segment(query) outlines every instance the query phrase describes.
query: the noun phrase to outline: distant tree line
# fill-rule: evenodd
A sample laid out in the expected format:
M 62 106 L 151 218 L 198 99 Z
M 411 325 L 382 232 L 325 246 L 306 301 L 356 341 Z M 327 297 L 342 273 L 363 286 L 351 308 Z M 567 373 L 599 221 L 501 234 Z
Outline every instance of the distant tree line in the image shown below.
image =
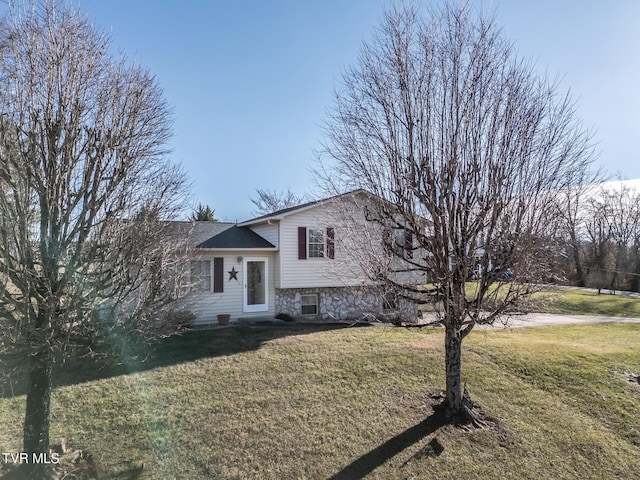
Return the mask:
M 562 203 L 558 205 L 558 227 L 556 231 L 559 250 L 558 274 L 565 274 L 565 280 L 575 285 L 602 289 L 640 291 L 640 191 L 629 183 L 622 181 L 618 183 L 605 183 L 580 187 L 566 192 Z

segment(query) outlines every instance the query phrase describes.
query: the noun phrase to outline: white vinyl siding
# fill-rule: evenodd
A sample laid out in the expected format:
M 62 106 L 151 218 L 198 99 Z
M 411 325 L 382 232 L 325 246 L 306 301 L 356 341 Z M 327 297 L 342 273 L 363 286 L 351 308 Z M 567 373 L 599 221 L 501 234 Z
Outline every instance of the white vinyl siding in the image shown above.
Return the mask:
M 259 312 L 254 314 L 243 312 L 244 290 L 243 265 L 242 258 L 247 256 L 246 252 L 233 252 L 200 254 L 199 258 L 212 264 L 214 257 L 224 257 L 224 270 L 223 274 L 224 292 L 220 293 L 215 293 L 211 290 L 203 292 L 192 292 L 183 303 L 183 308 L 193 313 L 196 317 L 194 324 L 199 325 L 217 323 L 217 314 L 230 314 L 232 320 L 243 317 L 275 315 L 274 302 L 269 301 L 269 311 Z M 268 296 L 271 300 L 275 297 L 273 269 L 269 267 L 268 272 L 269 279 L 268 288 Z M 267 257 L 270 265 L 274 258 L 274 254 L 270 252 L 266 254 L 260 253 L 261 256 Z M 231 279 L 229 272 L 235 268 L 237 280 Z
M 280 250 L 278 254 L 279 260 L 278 264 L 279 272 L 277 288 L 305 288 L 359 285 L 368 283 L 366 278 L 355 262 L 349 262 L 349 254 L 345 251 L 340 241 L 340 228 L 325 215 L 327 205 L 318 205 L 317 207 L 287 215 L 280 223 Z M 308 236 L 309 230 L 319 230 L 323 232 L 326 240 L 326 229 L 335 226 L 334 260 L 327 258 L 316 258 L 298 259 L 298 227 L 306 227 Z
M 252 225 L 249 228 L 256 233 L 262 237 L 276 247 L 280 246 L 279 245 L 278 232 L 278 225 L 275 223 L 270 224 L 268 223 L 262 223 L 264 224 Z
M 251 225 L 249 228 L 256 233 L 272 244 L 278 248 L 280 243 L 279 238 L 280 237 L 279 230 L 280 228 L 279 221 L 273 221 L 273 223 L 264 223 L 256 225 Z M 270 275 L 273 275 L 276 288 L 280 282 L 280 258 L 278 253 L 276 253 L 269 265 L 270 271 Z

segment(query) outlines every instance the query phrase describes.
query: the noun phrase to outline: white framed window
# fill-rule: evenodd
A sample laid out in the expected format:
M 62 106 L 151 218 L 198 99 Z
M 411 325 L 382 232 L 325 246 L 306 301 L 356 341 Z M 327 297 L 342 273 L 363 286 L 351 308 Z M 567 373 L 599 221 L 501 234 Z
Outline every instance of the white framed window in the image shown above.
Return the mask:
M 212 278 L 211 269 L 211 260 L 192 260 L 190 263 L 190 271 L 191 287 L 192 291 L 211 291 Z
M 308 258 L 325 258 L 325 235 L 323 230 L 317 229 L 308 229 Z
M 317 315 L 318 311 L 318 294 L 305 294 L 301 296 L 301 313 L 304 317 L 304 315 Z
M 336 231 L 332 226 L 325 229 L 313 228 L 309 228 L 302 226 L 298 226 L 298 260 L 306 260 L 311 258 L 322 259 L 335 259 L 335 239 Z

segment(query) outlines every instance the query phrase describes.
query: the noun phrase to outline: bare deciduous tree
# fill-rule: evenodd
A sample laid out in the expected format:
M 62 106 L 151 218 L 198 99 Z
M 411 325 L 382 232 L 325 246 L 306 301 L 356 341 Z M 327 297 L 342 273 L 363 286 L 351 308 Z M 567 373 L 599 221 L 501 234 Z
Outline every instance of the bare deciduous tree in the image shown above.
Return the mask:
M 183 171 L 165 159 L 172 118 L 156 79 L 143 68 L 109 55 L 110 40 L 77 11 L 51 0 L 13 10 L 0 30 L 0 277 L 0 329 L 4 332 L 0 347 L 4 360 L 29 365 L 23 449 L 30 454 L 48 452 L 50 391 L 54 364 L 75 353 L 90 352 L 113 335 L 146 337 L 158 332 L 156 322 L 158 316 L 179 293 L 180 267 L 186 231 L 163 242 L 168 224 L 162 221 L 182 211 L 188 188 Z
M 597 280 L 589 285 L 597 288 L 628 289 L 637 291 L 640 284 L 640 259 L 638 255 L 640 240 L 640 193 L 633 187 L 621 181 L 601 185 L 593 189 L 584 209 L 584 225 L 588 235 L 585 247 L 590 280 Z
M 596 185 L 602 178 L 602 170 L 593 171 L 589 170 L 578 170 L 569 174 L 575 177 L 568 182 L 570 186 L 561 190 L 556 207 L 556 215 L 558 222 L 558 234 L 563 240 L 575 272 L 571 277 L 575 285 L 585 288 L 587 281 L 588 266 L 586 263 L 584 245 L 588 237 L 586 230 L 588 203 L 596 189 Z
M 425 18 L 416 8 L 399 7 L 387 14 L 372 41 L 364 45 L 357 64 L 345 73 L 326 127 L 326 140 L 319 173 L 331 194 L 364 188 L 381 200 L 361 209 L 369 221 L 380 225 L 383 239 L 361 242 L 358 254 L 371 279 L 415 302 L 435 301 L 438 321 L 445 327 L 446 397 L 442 406 L 451 418 L 469 422 L 470 413 L 462 392 L 461 343 L 476 325 L 491 324 L 533 289 L 532 285 L 545 279 L 555 252 L 547 227 L 560 191 L 592 162 L 594 155 L 589 133 L 577 122 L 572 102 L 530 64 L 517 58 L 512 46 L 490 18 L 474 14 L 468 5 L 460 7 L 447 4 L 439 11 L 432 10 Z M 363 238 L 362 227 L 351 230 L 351 243 Z M 405 240 L 388 242 L 391 237 Z
M 599 290 L 607 287 L 610 283 L 610 274 L 613 269 L 611 262 L 611 244 L 610 246 L 611 232 L 607 219 L 605 205 L 595 196 L 589 198 L 586 205 L 586 211 L 585 228 L 587 233 L 588 253 L 587 283 L 591 286 L 595 286 Z
M 285 192 L 280 192 L 280 193 L 266 189 L 256 189 L 257 198 L 249 198 L 256 208 L 251 212 L 257 216 L 264 215 L 272 213 L 276 211 L 296 206 L 304 202 L 304 198 L 296 195 L 289 189 Z

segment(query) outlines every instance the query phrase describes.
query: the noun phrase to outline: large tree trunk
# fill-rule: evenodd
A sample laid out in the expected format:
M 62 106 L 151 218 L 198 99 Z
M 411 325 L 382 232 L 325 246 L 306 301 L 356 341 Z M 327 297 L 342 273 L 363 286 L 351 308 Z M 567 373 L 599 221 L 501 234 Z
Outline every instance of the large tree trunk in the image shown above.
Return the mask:
M 580 258 L 579 245 L 576 240 L 574 242 L 572 237 L 572 247 L 573 256 L 576 272 L 576 286 L 581 287 L 586 287 L 586 277 L 582 265 Z
M 575 271 L 576 275 L 575 280 L 576 286 L 581 287 L 586 287 L 586 277 L 580 256 L 580 251 L 581 247 L 580 243 L 577 239 L 575 231 L 575 225 L 572 224 L 569 230 L 569 234 L 570 238 L 569 243 L 574 263 Z
M 462 339 L 459 334 L 453 327 L 447 326 L 445 336 L 445 358 L 446 380 L 446 394 L 445 401 L 447 414 L 453 416 L 457 416 L 463 412 L 463 391 L 461 377 L 461 351 Z
M 488 425 L 479 414 L 474 410 L 474 406 L 463 387 L 461 377 L 461 371 L 462 341 L 465 335 L 461 335 L 456 328 L 450 327 L 446 327 L 445 342 L 446 386 L 445 400 L 439 408 L 443 410 L 446 418 L 448 422 L 468 428 L 484 428 Z
M 632 291 L 636 292 L 640 292 L 640 248 L 634 248 L 635 256 L 635 261 L 630 289 Z
M 633 275 L 632 276 L 632 281 L 630 287 L 630 291 L 636 292 L 640 292 L 640 265 L 636 265 L 635 271 Z
M 48 454 L 49 444 L 49 425 L 50 399 L 52 384 L 52 363 L 50 353 L 45 350 L 34 354 L 30 358 L 26 399 L 26 410 L 24 426 L 24 450 L 29 456 L 28 468 L 32 478 L 46 478 L 45 471 L 45 465 L 41 463 L 37 464 L 33 463 L 34 455 Z

